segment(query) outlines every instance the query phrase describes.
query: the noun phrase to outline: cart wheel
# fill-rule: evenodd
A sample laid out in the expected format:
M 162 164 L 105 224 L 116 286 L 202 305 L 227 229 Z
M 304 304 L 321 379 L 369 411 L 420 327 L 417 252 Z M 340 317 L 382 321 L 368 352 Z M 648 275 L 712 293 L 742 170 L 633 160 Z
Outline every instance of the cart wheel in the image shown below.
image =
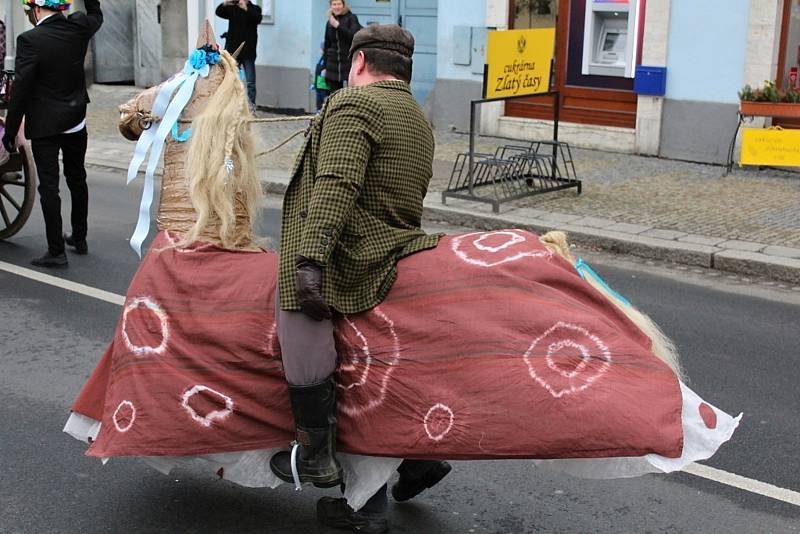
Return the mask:
M 31 214 L 35 200 L 37 183 L 35 167 L 32 160 L 29 146 L 23 145 L 19 147 L 19 153 L 12 155 L 12 159 L 3 167 L 3 171 L 0 175 L 0 240 L 8 238 L 16 234 L 23 226 Z

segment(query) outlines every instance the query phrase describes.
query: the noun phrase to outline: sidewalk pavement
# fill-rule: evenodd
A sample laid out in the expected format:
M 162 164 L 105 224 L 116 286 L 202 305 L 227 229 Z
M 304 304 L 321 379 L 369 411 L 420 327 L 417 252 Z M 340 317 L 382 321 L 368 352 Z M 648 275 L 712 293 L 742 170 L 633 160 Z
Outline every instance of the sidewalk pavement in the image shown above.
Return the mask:
M 578 196 L 574 189 L 538 195 L 502 204 L 500 214 L 493 214 L 489 204 L 451 199 L 442 205 L 441 191 L 446 190 L 455 156 L 468 150 L 468 136 L 462 133 L 437 131 L 434 174 L 425 203 L 425 218 L 429 221 L 479 229 L 524 228 L 540 233 L 555 229 L 567 231 L 572 243 L 608 251 L 784 281 L 800 287 L 800 173 L 774 169 L 738 169 L 725 177 L 723 167 L 632 155 L 572 148 L 578 177 L 583 183 L 583 192 Z M 94 85 L 90 91 L 92 99 L 88 120 L 90 136 L 87 164 L 126 170 L 135 146 L 116 132 L 117 106 L 139 91 L 132 87 Z M 281 195 L 289 181 L 289 171 L 303 139 L 300 135 L 282 147 L 257 160 L 266 192 Z M 306 121 L 255 124 L 253 128 L 260 140 L 262 151 L 275 146 L 294 132 L 305 129 Z M 493 153 L 496 147 L 511 142 L 505 139 L 478 137 L 475 151 Z

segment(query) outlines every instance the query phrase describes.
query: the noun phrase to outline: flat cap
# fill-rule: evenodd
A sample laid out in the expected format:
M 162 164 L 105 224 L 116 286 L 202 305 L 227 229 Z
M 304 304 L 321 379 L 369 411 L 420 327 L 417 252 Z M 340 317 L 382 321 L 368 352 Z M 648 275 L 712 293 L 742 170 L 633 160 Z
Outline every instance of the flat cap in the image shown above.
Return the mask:
M 364 48 L 390 50 L 398 53 L 404 56 L 411 58 L 414 51 L 414 38 L 411 33 L 396 24 L 388 24 L 384 25 L 374 24 L 370 24 L 357 32 L 353 38 L 351 47 L 349 52 L 351 57 L 357 50 Z

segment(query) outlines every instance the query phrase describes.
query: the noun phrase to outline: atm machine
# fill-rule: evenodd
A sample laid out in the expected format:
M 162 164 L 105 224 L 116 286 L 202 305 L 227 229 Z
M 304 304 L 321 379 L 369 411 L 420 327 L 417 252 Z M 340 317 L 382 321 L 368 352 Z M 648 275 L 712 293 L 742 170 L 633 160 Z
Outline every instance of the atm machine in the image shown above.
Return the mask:
M 633 78 L 635 74 L 635 64 L 638 47 L 639 27 L 639 19 L 638 15 L 640 0 L 587 0 L 586 4 L 582 74 Z

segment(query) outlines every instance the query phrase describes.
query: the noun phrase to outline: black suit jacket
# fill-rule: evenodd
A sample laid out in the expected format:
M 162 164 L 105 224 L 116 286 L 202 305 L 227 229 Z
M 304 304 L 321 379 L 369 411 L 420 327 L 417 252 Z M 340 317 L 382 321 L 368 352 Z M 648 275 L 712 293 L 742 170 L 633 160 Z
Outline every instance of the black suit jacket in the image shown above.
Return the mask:
M 86 13 L 78 12 L 68 16 L 58 13 L 47 18 L 34 28 L 19 35 L 17 42 L 15 65 L 15 76 L 6 121 L 6 132 L 16 136 L 24 115 L 26 137 L 32 139 L 57 135 L 79 124 L 86 117 L 86 106 L 89 102 L 83 65 L 89 41 L 102 24 L 103 19 L 99 0 L 85 0 Z
M 216 15 L 221 18 L 229 20 L 229 26 L 227 32 L 225 49 L 232 54 L 244 42 L 244 47 L 238 56 L 239 60 L 256 59 L 257 49 L 258 27 L 262 18 L 262 12 L 261 7 L 249 1 L 246 12 L 236 5 L 226 5 L 223 1 L 216 9 Z

